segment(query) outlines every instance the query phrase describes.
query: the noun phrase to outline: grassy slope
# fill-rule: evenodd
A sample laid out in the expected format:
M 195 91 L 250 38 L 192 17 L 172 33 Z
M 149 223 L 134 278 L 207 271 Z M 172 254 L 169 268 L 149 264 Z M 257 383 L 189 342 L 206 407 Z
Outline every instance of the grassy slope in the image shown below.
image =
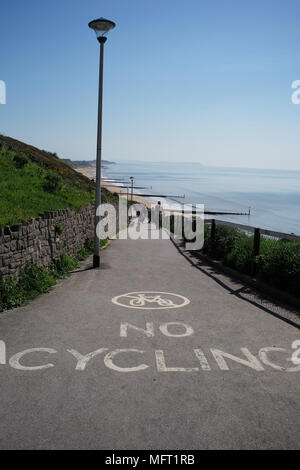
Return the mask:
M 12 225 L 37 216 L 47 210 L 54 210 L 66 208 L 74 208 L 78 211 L 83 205 L 94 202 L 95 184 L 85 177 L 75 171 L 63 162 L 55 155 L 32 147 L 10 138 L 0 135 L 0 226 Z M 58 185 L 54 191 L 47 189 L 47 178 L 51 177 L 58 174 Z M 14 159 L 24 156 L 28 161 L 23 168 L 19 168 Z M 102 198 L 104 202 L 112 201 L 113 196 L 104 190 Z
M 8 150 L 13 150 L 17 152 L 25 154 L 32 161 L 45 168 L 50 169 L 54 171 L 59 174 L 66 179 L 74 180 L 74 178 L 79 181 L 83 187 L 89 187 L 91 184 L 90 180 L 83 175 L 79 174 L 58 158 L 56 154 L 48 152 L 26 144 L 10 137 L 0 135 L 0 144 L 4 145 Z

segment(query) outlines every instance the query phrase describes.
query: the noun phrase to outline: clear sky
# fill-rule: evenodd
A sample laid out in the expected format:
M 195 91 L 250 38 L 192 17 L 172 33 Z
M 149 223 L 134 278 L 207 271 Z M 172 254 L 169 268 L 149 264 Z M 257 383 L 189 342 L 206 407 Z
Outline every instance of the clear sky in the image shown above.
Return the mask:
M 87 25 L 90 20 L 102 16 L 115 21 L 118 25 L 109 35 L 105 48 L 103 158 L 114 160 L 174 161 L 196 161 L 208 165 L 300 169 L 300 105 L 291 104 L 292 82 L 300 79 L 300 0 L 35 0 L 1 2 L 0 13 L 0 79 L 7 83 L 7 105 L 0 104 L 0 132 L 57 153 L 60 157 L 78 159 L 95 159 L 99 47 L 94 34 Z

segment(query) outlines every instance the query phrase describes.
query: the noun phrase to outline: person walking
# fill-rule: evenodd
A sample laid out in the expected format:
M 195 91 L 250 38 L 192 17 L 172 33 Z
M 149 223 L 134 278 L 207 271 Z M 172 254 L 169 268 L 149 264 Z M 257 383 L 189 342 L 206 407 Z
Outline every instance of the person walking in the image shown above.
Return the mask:
M 158 201 L 157 204 L 154 209 L 154 221 L 156 225 L 157 229 L 161 229 L 162 227 L 162 212 L 161 201 Z

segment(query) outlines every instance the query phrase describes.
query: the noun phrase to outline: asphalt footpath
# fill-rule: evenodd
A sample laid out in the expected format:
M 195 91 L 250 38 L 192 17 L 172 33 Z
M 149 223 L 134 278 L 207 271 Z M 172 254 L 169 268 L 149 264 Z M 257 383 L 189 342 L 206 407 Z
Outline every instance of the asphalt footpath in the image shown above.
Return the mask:
M 246 287 L 185 256 L 173 240 L 143 240 L 113 240 L 108 248 L 102 252 L 100 270 L 91 269 L 91 259 L 86 260 L 69 278 L 63 280 L 49 292 L 26 306 L 0 314 L 0 449 L 300 449 L 300 366 L 297 362 L 300 336 L 299 319 L 296 314 L 248 291 Z

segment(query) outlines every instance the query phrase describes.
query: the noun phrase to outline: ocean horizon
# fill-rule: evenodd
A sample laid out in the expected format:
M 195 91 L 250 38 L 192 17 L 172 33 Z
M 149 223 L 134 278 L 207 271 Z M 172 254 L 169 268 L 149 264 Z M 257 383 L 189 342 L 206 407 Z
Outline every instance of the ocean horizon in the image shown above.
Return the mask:
M 124 179 L 127 183 L 132 175 L 135 179 L 135 185 L 146 187 L 135 191 L 140 194 L 159 194 L 167 197 L 146 197 L 153 202 L 161 201 L 164 208 L 177 207 L 182 204 L 203 204 L 206 211 L 224 211 L 248 213 L 250 207 L 250 215 L 216 215 L 214 218 L 271 230 L 300 235 L 300 171 L 292 170 L 242 168 L 207 166 L 197 162 L 155 162 L 117 161 L 113 164 L 107 165 L 103 170 L 103 176 L 113 179 Z M 184 198 L 173 197 L 185 195 Z

